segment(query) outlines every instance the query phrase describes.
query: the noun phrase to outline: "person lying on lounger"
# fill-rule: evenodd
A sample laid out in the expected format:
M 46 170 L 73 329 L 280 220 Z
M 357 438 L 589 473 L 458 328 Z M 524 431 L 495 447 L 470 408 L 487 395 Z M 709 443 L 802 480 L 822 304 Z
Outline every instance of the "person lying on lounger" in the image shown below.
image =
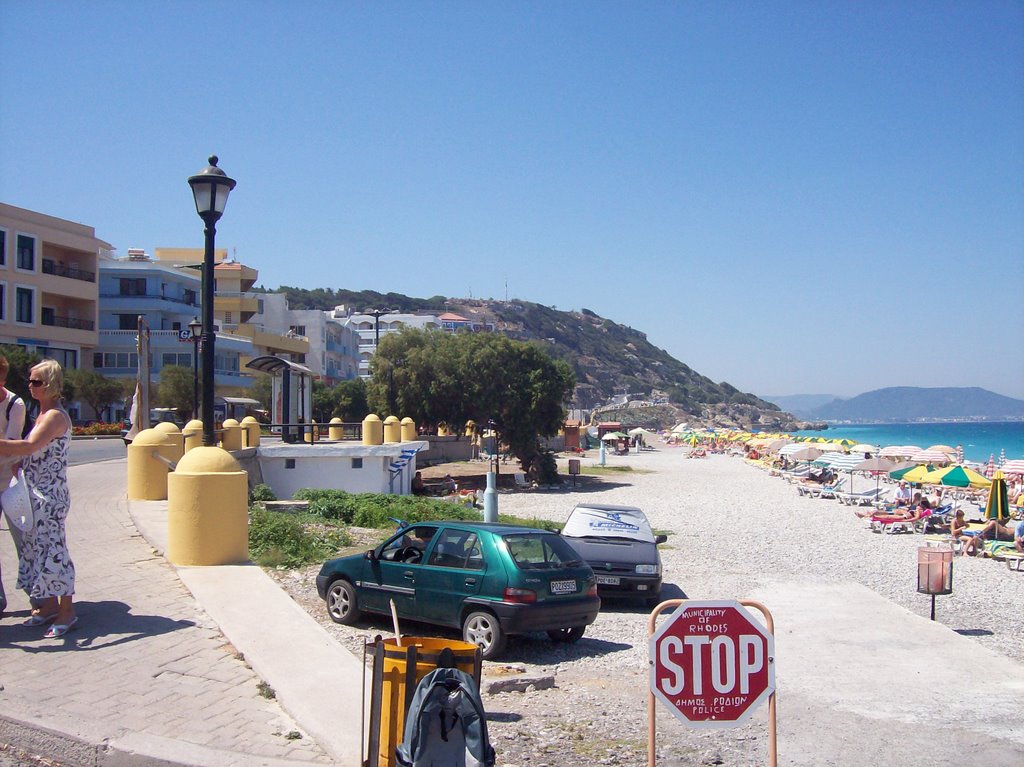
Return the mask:
M 931 514 L 931 506 L 929 500 L 918 498 L 918 503 L 914 506 L 902 508 L 898 508 L 886 513 L 878 513 L 877 511 L 869 510 L 862 512 L 855 512 L 860 518 L 869 517 L 874 521 L 885 523 L 889 523 L 902 521 L 907 522 L 915 522 L 926 516 Z
M 1019 552 L 1024 553 L 1024 519 L 1014 524 L 1002 524 L 999 520 L 991 519 L 978 534 L 966 542 L 962 551 L 962 555 L 981 553 L 985 539 L 1000 541 L 1013 542 L 1015 549 Z

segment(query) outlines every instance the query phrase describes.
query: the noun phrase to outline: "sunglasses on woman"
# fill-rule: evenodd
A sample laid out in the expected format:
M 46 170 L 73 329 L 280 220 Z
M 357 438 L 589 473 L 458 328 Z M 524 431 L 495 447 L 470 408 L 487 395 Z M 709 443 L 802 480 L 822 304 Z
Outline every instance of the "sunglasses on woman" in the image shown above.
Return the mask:
M 30 387 L 43 386 L 45 385 L 45 381 L 38 379 L 29 379 L 28 384 Z

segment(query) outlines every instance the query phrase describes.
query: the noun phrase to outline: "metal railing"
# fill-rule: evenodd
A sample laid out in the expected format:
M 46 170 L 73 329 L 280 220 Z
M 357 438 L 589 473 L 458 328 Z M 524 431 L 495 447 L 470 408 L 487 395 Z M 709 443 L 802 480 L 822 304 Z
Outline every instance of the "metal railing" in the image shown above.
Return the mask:
M 106 293 L 102 292 L 98 295 L 103 298 L 157 299 L 182 304 L 189 306 L 199 306 L 198 297 L 192 297 L 190 300 L 183 297 L 178 297 L 152 293 L 123 293 L 119 292 L 111 293 Z
M 96 273 L 72 267 L 68 267 L 48 259 L 43 259 L 41 263 L 41 270 L 44 274 L 60 276 L 82 281 L 91 282 L 96 282 Z
M 41 320 L 41 324 L 47 326 L 52 326 L 91 331 L 95 329 L 95 322 L 91 320 L 87 320 L 75 318 L 58 316 L 43 316 Z

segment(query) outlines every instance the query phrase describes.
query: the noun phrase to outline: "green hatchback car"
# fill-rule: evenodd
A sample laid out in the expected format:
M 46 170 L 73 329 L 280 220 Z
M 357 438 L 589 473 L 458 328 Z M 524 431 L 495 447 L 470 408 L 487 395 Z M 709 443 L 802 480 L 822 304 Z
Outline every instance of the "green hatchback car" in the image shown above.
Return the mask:
M 392 599 L 400 617 L 460 629 L 465 640 L 478 645 L 485 660 L 501 655 L 509 635 L 545 630 L 553 641 L 574 642 L 582 638 L 586 626 L 595 620 L 601 604 L 593 571 L 567 542 L 553 532 L 510 525 L 457 521 L 419 523 L 401 529 L 376 548 L 362 554 L 332 559 L 324 564 L 315 582 L 332 620 L 345 625 L 357 621 L 363 612 L 389 614 Z

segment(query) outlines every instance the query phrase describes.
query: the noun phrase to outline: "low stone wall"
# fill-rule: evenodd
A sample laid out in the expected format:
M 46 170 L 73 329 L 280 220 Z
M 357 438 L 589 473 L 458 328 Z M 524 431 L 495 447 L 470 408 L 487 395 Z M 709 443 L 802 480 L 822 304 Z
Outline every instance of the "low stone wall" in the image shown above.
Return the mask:
M 416 457 L 417 466 L 421 467 L 444 463 L 470 460 L 478 455 L 478 451 L 474 446 L 470 438 L 449 436 L 451 437 L 427 436 L 423 437 L 429 444 L 428 448 L 419 452 Z

